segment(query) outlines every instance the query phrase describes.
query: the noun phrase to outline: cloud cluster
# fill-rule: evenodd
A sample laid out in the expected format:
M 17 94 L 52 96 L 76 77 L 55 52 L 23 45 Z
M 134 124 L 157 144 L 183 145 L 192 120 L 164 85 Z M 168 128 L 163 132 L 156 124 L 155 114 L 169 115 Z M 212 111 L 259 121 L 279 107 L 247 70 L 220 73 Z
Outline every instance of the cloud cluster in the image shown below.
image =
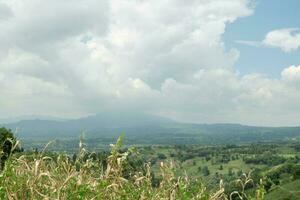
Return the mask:
M 300 107 L 296 101 L 300 98 L 299 83 L 299 67 L 292 66 L 284 70 L 280 79 L 269 79 L 258 74 L 240 75 L 233 67 L 240 54 L 235 48 L 225 52 L 222 36 L 228 23 L 234 22 L 237 18 L 251 15 L 253 11 L 249 0 L 199 0 L 185 2 L 178 0 L 154 0 L 150 1 L 134 0 L 102 0 L 72 0 L 63 2 L 56 0 L 44 2 L 37 0 L 11 1 L 0 2 L 0 88 L 1 92 L 0 103 L 0 115 L 9 117 L 27 114 L 37 114 L 70 117 L 113 110 L 137 110 L 159 114 L 182 121 L 205 122 L 237 122 L 249 124 L 272 125 L 289 125 L 298 123 L 299 115 L 296 111 Z

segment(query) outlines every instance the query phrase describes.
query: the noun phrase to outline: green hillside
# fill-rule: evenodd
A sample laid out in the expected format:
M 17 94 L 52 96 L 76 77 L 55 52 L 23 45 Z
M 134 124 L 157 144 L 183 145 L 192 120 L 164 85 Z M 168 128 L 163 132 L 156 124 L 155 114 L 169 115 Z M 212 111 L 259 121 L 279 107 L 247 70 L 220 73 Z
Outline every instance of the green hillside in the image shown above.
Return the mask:
M 277 199 L 284 200 L 299 200 L 300 198 L 300 180 L 297 180 L 292 182 L 284 184 L 280 186 L 275 187 L 271 192 L 267 194 L 265 199 L 268 200 L 273 200 Z

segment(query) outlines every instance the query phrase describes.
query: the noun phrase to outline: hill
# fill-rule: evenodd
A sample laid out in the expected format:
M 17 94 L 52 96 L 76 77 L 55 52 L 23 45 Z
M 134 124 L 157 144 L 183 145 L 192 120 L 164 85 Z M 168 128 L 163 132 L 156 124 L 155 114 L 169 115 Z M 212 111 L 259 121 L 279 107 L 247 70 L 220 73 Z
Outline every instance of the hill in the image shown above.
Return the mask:
M 124 113 L 119 113 L 99 114 L 78 119 L 61 121 L 57 120 L 42 120 L 38 119 L 28 120 L 24 120 L 14 123 L 3 124 L 3 126 L 14 130 L 18 129 L 18 137 L 22 139 L 39 140 L 64 139 L 77 139 L 80 132 L 85 132 L 87 138 L 92 142 L 107 143 L 114 141 L 121 133 L 126 133 L 126 143 L 133 144 L 201 144 L 230 144 L 254 142 L 273 142 L 292 141 L 299 140 L 300 136 L 300 127 L 262 127 L 248 126 L 237 124 L 193 124 L 176 122 L 162 117 L 140 113 Z

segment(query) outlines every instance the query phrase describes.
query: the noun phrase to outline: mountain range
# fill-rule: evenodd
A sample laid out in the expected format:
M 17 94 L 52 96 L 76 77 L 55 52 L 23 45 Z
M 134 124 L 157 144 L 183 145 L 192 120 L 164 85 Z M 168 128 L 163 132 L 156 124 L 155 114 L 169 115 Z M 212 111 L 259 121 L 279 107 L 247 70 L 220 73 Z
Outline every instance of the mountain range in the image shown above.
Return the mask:
M 23 120 L 11 123 L 7 123 L 0 125 L 12 129 L 13 131 L 17 130 L 17 136 L 22 139 L 29 140 L 73 139 L 76 138 L 83 132 L 85 133 L 87 138 L 93 142 L 98 141 L 106 141 L 110 142 L 122 133 L 125 133 L 127 142 L 137 144 L 208 144 L 256 142 L 288 141 L 299 141 L 300 137 L 300 127 L 265 127 L 249 126 L 237 124 L 200 124 L 182 123 L 158 116 L 140 113 L 128 113 L 124 112 L 99 114 L 77 119 L 68 120 L 34 119 Z

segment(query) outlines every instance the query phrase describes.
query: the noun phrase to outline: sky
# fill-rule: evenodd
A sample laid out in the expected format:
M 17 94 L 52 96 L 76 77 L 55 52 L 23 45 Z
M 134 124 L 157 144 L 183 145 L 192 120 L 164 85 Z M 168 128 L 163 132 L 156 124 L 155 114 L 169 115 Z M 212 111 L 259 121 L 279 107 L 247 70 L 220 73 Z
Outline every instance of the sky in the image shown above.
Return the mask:
M 97 113 L 116 112 L 144 112 L 171 118 L 178 121 L 200 123 L 240 123 L 250 125 L 273 126 L 300 126 L 300 120 L 300 25 L 299 0 L 191 0 L 187 1 L 177 0 L 70 0 L 66 1 L 54 0 L 49 1 L 35 0 L 0 0 L 0 118 L 14 118 L 22 116 L 34 115 L 64 118 L 74 118 Z

